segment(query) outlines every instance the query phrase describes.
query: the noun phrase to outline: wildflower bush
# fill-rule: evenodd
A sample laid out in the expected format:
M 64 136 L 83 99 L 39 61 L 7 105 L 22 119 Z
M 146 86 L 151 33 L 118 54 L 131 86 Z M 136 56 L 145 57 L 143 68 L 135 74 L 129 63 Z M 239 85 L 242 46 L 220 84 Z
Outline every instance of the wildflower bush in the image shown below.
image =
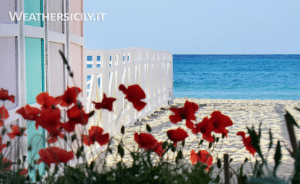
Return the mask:
M 60 96 L 54 97 L 45 92 L 36 95 L 36 102 L 40 105 L 40 109 L 27 105 L 15 111 L 26 120 L 33 122 L 37 130 L 40 125 L 47 133 L 47 148 L 40 149 L 38 153 L 40 158 L 33 163 L 29 163 L 25 155 L 15 163 L 5 157 L 13 146 L 10 142 L 2 143 L 2 137 L 7 136 L 11 139 L 17 139 L 25 135 L 26 127 L 20 127 L 16 125 L 7 128 L 6 121 L 10 115 L 4 105 L 7 100 L 14 102 L 14 96 L 9 94 L 7 90 L 0 88 L 0 100 L 4 103 L 0 109 L 0 124 L 2 131 L 0 138 L 0 183 L 70 183 L 74 184 L 93 183 L 155 183 L 159 184 L 172 183 L 228 183 L 229 179 L 233 183 L 285 183 L 287 182 L 276 177 L 276 171 L 279 166 L 282 155 L 280 141 L 276 143 L 274 159 L 275 166 L 271 169 L 268 165 L 267 160 L 260 148 L 261 128 L 261 123 L 257 133 L 253 127 L 246 127 L 244 131 L 239 131 L 236 135 L 238 141 L 242 141 L 246 149 L 253 156 L 257 154 L 254 167 L 251 175 L 246 175 L 243 170 L 244 163 L 248 162 L 248 158 L 236 169 L 230 168 L 229 164 L 232 160 L 227 161 L 221 158 L 213 158 L 212 153 L 217 144 L 227 138 L 228 132 L 227 127 L 234 125 L 230 118 L 219 111 L 215 111 L 197 123 L 195 114 L 199 107 L 195 102 L 186 101 L 183 107 L 168 109 L 173 113 L 168 117 L 172 123 L 180 126 L 176 129 L 171 129 L 166 132 L 168 139 L 162 142 L 158 141 L 152 134 L 150 125 L 145 124 L 147 132 L 135 132 L 132 136 L 132 140 L 140 147 L 138 151 L 130 150 L 130 154 L 133 160 L 132 164 L 123 163 L 123 159 L 126 146 L 121 139 L 118 145 L 116 154 L 122 159 L 114 167 L 108 168 L 105 159 L 99 166 L 94 160 L 88 161 L 85 156 L 84 148 L 97 144 L 101 146 L 108 145 L 104 155 L 114 154 L 110 146 L 113 138 L 99 126 L 93 126 L 88 130 L 82 132 L 79 138 L 75 131 L 77 125 L 86 126 L 90 117 L 94 115 L 95 111 L 85 112 L 83 104 L 78 99 L 78 94 L 82 92 L 80 88 L 68 86 L 66 91 Z M 127 87 L 121 84 L 118 89 L 125 95 L 125 99 L 139 112 L 148 104 L 143 101 L 146 97 L 145 93 L 139 85 L 135 84 Z M 197 140 L 198 144 L 198 150 L 191 149 L 189 159 L 185 160 L 183 153 L 185 146 L 185 139 L 191 134 L 202 135 L 201 139 Z M 102 102 L 93 102 L 96 110 L 113 112 L 113 104 L 117 99 L 103 94 Z M 298 183 L 300 175 L 299 147 L 293 151 L 289 150 L 295 161 L 295 173 L 291 180 L 292 183 Z M 78 145 L 76 149 L 67 150 L 52 145 L 60 139 L 64 140 L 71 149 L 74 142 Z M 42 176 L 33 167 L 41 163 L 45 163 L 46 175 Z M 287 121 L 292 124 L 298 126 L 292 116 L 288 112 L 285 116 Z M 72 79 L 73 74 L 62 52 L 61 55 Z M 274 147 L 272 133 L 270 129 L 270 142 L 268 151 Z M 176 156 L 171 162 L 168 156 L 167 152 L 173 152 Z M 203 149 L 203 141 L 209 142 L 208 149 Z M 160 162 L 154 163 L 152 157 L 154 153 Z M 124 135 L 126 128 L 122 126 L 119 134 Z M 34 179 L 27 174 L 32 171 L 36 174 Z M 67 163 L 71 161 L 78 162 L 74 167 Z M 61 115 L 64 110 L 68 118 L 64 119 Z M 225 173 L 225 180 L 220 175 L 221 171 Z M 185 131 L 181 126 L 186 126 L 189 132 Z M 25 162 L 29 166 L 25 168 Z M 230 177 L 228 167 L 230 170 Z

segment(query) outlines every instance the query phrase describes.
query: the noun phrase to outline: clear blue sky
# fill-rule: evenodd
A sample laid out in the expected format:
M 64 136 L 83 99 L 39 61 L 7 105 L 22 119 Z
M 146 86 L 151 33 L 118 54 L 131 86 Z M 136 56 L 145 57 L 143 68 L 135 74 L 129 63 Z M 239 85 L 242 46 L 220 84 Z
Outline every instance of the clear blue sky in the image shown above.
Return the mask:
M 85 48 L 92 49 L 115 49 L 133 47 L 143 47 L 161 50 L 168 50 L 175 54 L 300 54 L 300 0 L 150 0 L 84 0 L 84 13 L 106 13 L 103 22 L 84 22 L 84 30 Z

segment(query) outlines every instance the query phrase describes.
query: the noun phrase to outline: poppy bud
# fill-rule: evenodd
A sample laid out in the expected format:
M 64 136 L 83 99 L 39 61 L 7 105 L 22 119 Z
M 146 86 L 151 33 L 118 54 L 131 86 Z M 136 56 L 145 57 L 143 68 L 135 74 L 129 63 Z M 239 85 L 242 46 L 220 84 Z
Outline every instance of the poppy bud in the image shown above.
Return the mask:
M 121 128 L 121 132 L 123 135 L 125 131 L 124 130 L 124 125 L 123 124 Z
M 146 124 L 146 128 L 148 132 L 151 132 L 152 129 L 151 128 L 148 124 Z

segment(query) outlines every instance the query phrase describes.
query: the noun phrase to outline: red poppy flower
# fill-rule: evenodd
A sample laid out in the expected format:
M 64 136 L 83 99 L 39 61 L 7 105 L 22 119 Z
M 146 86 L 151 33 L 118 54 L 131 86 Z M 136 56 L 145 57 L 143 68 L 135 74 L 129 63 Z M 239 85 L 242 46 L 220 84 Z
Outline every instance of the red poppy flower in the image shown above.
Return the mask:
M 69 120 L 72 120 L 78 122 L 78 123 L 83 125 L 87 124 L 89 116 L 89 114 L 86 114 L 84 110 L 83 111 L 83 106 L 81 105 L 75 105 L 67 111 L 67 115 Z
M 2 137 L 0 135 L 0 154 L 2 154 L 3 149 L 7 147 L 7 144 L 2 144 Z
M 154 136 L 148 133 L 142 133 L 138 134 L 136 131 L 134 135 L 134 141 L 135 139 L 136 143 L 138 143 L 140 148 L 142 148 L 146 150 L 151 150 L 156 148 L 158 142 L 154 137 Z M 159 151 L 159 148 L 156 149 Z
M 128 86 L 127 90 L 126 88 L 122 83 L 119 87 L 119 91 L 120 90 L 126 95 L 125 98 L 132 103 L 134 108 L 139 111 L 143 109 L 146 105 L 146 103 L 140 100 L 147 98 L 146 97 L 146 95 L 142 88 L 138 85 L 137 84 L 129 86 Z
M 254 155 L 256 151 L 254 147 L 253 147 L 251 142 L 251 138 L 250 136 L 246 137 L 245 134 L 246 136 L 245 132 L 241 131 L 236 134 L 237 135 L 238 135 L 242 137 L 243 142 L 246 149 L 247 150 L 254 156 Z
M 56 97 L 56 100 L 60 101 L 60 105 L 63 107 L 67 107 L 73 104 L 74 103 L 78 102 L 77 101 L 76 99 L 78 95 L 81 91 L 81 89 L 77 87 L 71 87 L 70 89 L 68 85 L 67 88 L 67 89 L 63 95 L 61 96 Z
M 57 165 L 60 162 L 66 163 L 74 158 L 74 155 L 72 151 L 69 151 L 69 152 L 63 149 L 56 147 L 48 147 L 50 148 L 41 149 L 39 152 L 40 157 L 42 157 L 38 160 L 37 164 L 40 164 L 42 161 L 50 166 L 51 163 L 53 163 Z
M 191 121 L 192 120 L 196 120 L 195 113 L 198 109 L 199 108 L 197 104 L 192 102 L 186 101 L 184 105 L 184 107 L 180 108 L 170 108 L 170 110 L 174 113 L 175 113 L 174 115 L 170 115 L 169 118 L 171 122 L 175 124 L 183 120 L 184 119 L 186 119 L 186 124 L 187 128 L 191 129 L 195 126 L 194 125 Z
M 190 159 L 193 165 L 197 162 L 200 162 L 206 164 L 207 166 L 206 170 L 209 171 L 209 167 L 211 166 L 213 161 L 213 157 L 205 150 L 200 150 L 197 154 L 192 148 L 191 152 L 191 156 Z
M 48 92 L 43 92 L 41 93 L 40 94 L 36 96 L 36 102 L 39 104 L 44 108 L 48 108 L 48 109 L 52 107 L 52 105 L 57 105 L 59 102 L 60 101 L 55 98 L 51 96 L 49 96 Z
M 69 121 L 65 122 L 67 123 L 62 124 L 62 127 L 69 133 L 74 131 L 75 129 L 75 125 L 77 124 L 86 125 L 90 116 L 90 113 L 88 114 L 87 115 L 83 109 L 82 110 L 83 106 L 78 107 L 78 105 L 75 105 L 67 111 L 67 114 Z
M 154 147 L 154 152 L 155 152 L 160 156 L 158 157 L 162 157 L 162 155 L 165 151 L 166 150 L 162 149 L 162 142 L 156 142 L 155 146 Z
M 49 132 L 57 130 L 61 125 L 60 119 L 61 117 L 61 112 L 59 108 L 52 109 L 45 109 L 45 108 L 41 110 L 41 114 L 36 120 L 36 124 L 35 122 L 36 128 L 37 130 L 39 125 L 40 126 L 45 129 Z
M 233 124 L 233 123 L 229 117 L 225 115 L 224 115 L 219 111 L 214 111 L 211 115 L 210 121 L 211 121 L 214 127 L 213 131 L 217 133 L 221 133 L 227 137 L 227 135 L 229 131 L 226 129 L 224 129 L 228 126 L 232 126 Z
M 58 139 L 58 137 L 63 138 L 64 138 L 64 134 L 63 134 L 61 129 L 59 127 L 59 129 L 49 132 L 48 144 L 49 143 L 55 143 Z
M 169 130 L 168 129 L 167 134 L 171 141 L 172 140 L 174 142 L 174 146 L 178 145 L 177 144 L 177 142 L 182 141 L 186 138 L 188 137 L 188 135 L 186 131 L 180 128 L 175 129 L 177 130 Z
M 0 127 L 2 127 L 4 123 L 4 119 L 8 119 L 9 115 L 9 114 L 7 110 L 4 106 L 4 104 L 0 109 Z
M 0 93 L 0 100 L 4 101 L 7 100 L 8 100 L 14 103 L 15 101 L 15 97 L 13 95 L 9 95 L 8 92 L 8 90 L 3 90 L 5 89 L 1 88 Z
M 24 175 L 24 176 L 28 174 L 28 170 L 26 169 L 22 169 L 19 173 L 19 175 Z
M 105 93 L 104 92 L 102 102 L 99 103 L 92 101 L 95 105 L 95 109 L 106 109 L 110 111 L 112 111 L 113 103 L 116 99 L 117 98 L 107 98 Z
M 40 109 L 33 107 L 32 107 L 27 104 L 26 105 L 26 106 L 21 108 L 16 111 L 16 113 L 20 114 L 20 116 L 21 114 L 23 118 L 27 120 L 31 120 L 35 121 L 40 113 L 41 111 Z
M 2 170 L 10 170 L 12 166 L 12 161 L 9 159 L 5 158 L 4 157 L 2 162 L 3 164 L 6 168 Z
M 211 122 L 208 118 L 209 117 L 205 117 L 200 123 L 196 124 L 195 128 L 192 129 L 192 133 L 195 134 L 199 133 L 200 131 L 202 134 L 203 139 L 204 139 L 210 142 L 214 142 L 214 138 L 211 134 L 211 133 L 214 128 L 213 124 Z
M 87 146 L 91 146 L 90 145 L 95 143 L 95 141 L 99 143 L 101 147 L 102 146 L 106 144 L 108 144 L 109 140 L 109 133 L 103 134 L 103 129 L 100 127 L 94 126 L 93 125 L 89 131 L 89 136 L 84 135 L 82 136 L 83 140 L 83 141 Z
M 26 134 L 24 134 L 24 130 L 25 132 L 26 128 L 21 128 L 17 125 L 14 125 L 11 127 L 12 131 L 11 133 L 8 133 L 8 136 L 12 139 L 13 139 L 17 136 L 27 135 Z

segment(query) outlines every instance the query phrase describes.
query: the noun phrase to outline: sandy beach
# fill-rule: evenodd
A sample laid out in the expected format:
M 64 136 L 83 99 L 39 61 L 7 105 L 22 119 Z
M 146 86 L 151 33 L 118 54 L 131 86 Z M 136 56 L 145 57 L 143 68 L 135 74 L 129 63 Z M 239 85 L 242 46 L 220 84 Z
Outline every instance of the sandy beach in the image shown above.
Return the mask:
M 291 148 L 284 118 L 284 114 L 287 109 L 292 114 L 296 121 L 300 120 L 300 112 L 294 109 L 294 107 L 300 107 L 300 101 L 296 100 L 234 100 L 212 99 L 175 98 L 173 103 L 169 106 L 163 107 L 158 111 L 151 115 L 141 120 L 141 125 L 134 126 L 126 128 L 123 140 L 125 146 L 132 151 L 137 149 L 138 147 L 133 138 L 134 132 L 147 132 L 145 124 L 149 124 L 152 128 L 151 134 L 159 141 L 163 141 L 167 140 L 167 130 L 179 128 L 180 123 L 174 124 L 169 121 L 169 116 L 173 113 L 168 109 L 171 107 L 182 107 L 186 100 L 199 104 L 199 109 L 196 113 L 197 123 L 201 121 L 204 117 L 209 115 L 214 111 L 220 111 L 225 115 L 229 116 L 233 122 L 233 126 L 228 127 L 229 132 L 228 137 L 223 140 L 223 145 L 220 140 L 212 153 L 215 162 L 217 157 L 222 158 L 224 153 L 228 153 L 233 160 L 230 164 L 234 169 L 236 164 L 241 164 L 247 156 L 253 162 L 258 155 L 256 153 L 254 158 L 244 147 L 240 136 L 236 136 L 237 131 L 243 131 L 247 132 L 246 126 L 250 127 L 254 125 L 255 129 L 258 130 L 259 123 L 262 122 L 262 135 L 261 144 L 262 152 L 267 155 L 269 143 L 269 128 L 271 128 L 273 135 L 273 146 L 270 152 L 267 160 L 272 166 L 277 140 L 281 140 L 282 150 L 282 162 L 277 172 L 278 176 L 287 178 L 291 175 L 294 168 L 293 163 L 293 159 L 289 156 L 289 152 L 285 149 L 284 145 Z M 183 152 L 185 159 L 189 162 L 191 148 L 197 151 L 201 149 L 207 149 L 209 144 L 205 140 L 202 146 L 198 148 L 198 143 L 202 137 L 199 133 L 198 140 L 196 135 L 192 134 L 191 130 L 186 128 L 185 124 L 181 123 L 181 128 L 185 129 L 189 135 L 185 142 L 186 142 Z M 116 148 L 122 135 L 120 134 L 115 136 L 111 147 L 113 151 L 113 155 L 108 154 L 106 161 L 108 166 L 114 165 L 115 162 L 120 160 L 120 155 L 116 156 Z M 123 161 L 127 163 L 133 163 L 129 151 L 125 148 L 125 154 Z M 295 128 L 296 136 L 300 138 L 300 132 L 298 128 Z M 245 166 L 246 171 L 251 168 L 250 163 Z M 159 158 L 154 152 L 152 156 L 157 159 Z M 172 152 L 170 151 L 170 158 L 173 158 Z M 214 134 L 218 137 L 222 136 L 219 134 Z M 100 157 L 95 160 L 98 162 Z

